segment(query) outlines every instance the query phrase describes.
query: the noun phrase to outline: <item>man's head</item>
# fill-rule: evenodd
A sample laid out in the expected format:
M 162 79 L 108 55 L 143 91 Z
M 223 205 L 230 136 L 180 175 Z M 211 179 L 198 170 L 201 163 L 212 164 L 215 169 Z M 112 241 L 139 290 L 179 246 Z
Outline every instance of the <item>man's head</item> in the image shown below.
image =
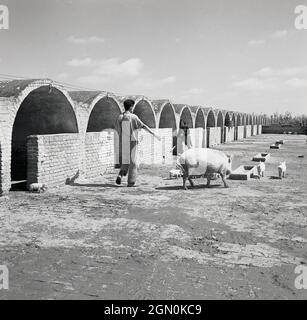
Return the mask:
M 128 99 L 124 101 L 124 105 L 125 111 L 128 111 L 132 109 L 135 103 L 135 101 L 131 99 Z

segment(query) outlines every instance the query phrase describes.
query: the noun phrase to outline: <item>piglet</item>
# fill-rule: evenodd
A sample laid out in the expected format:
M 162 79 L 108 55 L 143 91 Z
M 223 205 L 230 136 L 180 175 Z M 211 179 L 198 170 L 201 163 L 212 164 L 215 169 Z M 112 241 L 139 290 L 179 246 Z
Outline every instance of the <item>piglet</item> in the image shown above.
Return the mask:
M 281 162 L 278 167 L 279 178 L 281 178 L 279 179 L 285 178 L 286 169 L 287 169 L 285 160 L 284 162 Z
M 45 184 L 39 183 L 31 183 L 29 187 L 29 191 L 35 193 L 41 193 L 46 191 L 47 190 L 47 186 Z
M 258 174 L 259 178 L 262 177 L 264 177 L 266 166 L 265 168 L 265 164 L 264 162 L 260 162 L 257 167 Z

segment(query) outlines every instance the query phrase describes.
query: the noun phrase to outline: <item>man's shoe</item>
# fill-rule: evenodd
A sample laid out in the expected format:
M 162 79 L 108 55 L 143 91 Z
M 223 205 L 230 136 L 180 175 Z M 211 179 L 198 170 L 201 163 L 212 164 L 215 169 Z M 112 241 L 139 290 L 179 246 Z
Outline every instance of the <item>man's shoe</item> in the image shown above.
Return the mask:
M 135 187 L 135 183 L 130 183 L 132 184 L 128 184 L 127 187 Z
M 121 184 L 121 178 L 119 175 L 116 180 L 116 184 L 119 185 Z

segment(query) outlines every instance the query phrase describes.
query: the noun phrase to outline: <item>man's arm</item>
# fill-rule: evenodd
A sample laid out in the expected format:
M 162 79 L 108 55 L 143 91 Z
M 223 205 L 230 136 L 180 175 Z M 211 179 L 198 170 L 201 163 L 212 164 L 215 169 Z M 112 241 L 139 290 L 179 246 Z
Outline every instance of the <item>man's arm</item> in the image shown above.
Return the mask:
M 141 129 L 143 129 L 148 132 L 152 135 L 158 140 L 161 141 L 161 137 L 158 135 L 145 124 L 137 117 L 135 118 L 137 118 L 138 126 Z
M 157 140 L 161 141 L 161 137 L 158 135 L 146 125 L 144 123 L 143 125 L 143 129 L 145 130 L 154 136 Z

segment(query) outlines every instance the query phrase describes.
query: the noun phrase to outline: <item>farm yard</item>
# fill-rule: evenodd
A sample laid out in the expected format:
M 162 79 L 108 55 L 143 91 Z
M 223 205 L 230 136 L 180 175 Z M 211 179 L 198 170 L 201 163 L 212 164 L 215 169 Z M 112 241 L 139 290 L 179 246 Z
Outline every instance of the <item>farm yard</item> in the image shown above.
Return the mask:
M 306 167 L 307 149 L 306 136 L 265 134 L 215 147 L 234 156 L 233 169 L 243 165 L 256 165 L 251 160 L 255 154 L 265 152 L 270 153 L 271 157 L 266 163 L 265 178 L 243 181 L 229 180 L 230 189 L 225 189 L 221 180 L 213 181 L 210 188 L 206 188 L 204 179 L 194 180 L 196 186 L 186 191 L 182 190 L 182 179 L 169 180 L 168 173 L 175 166 L 145 166 L 141 168 L 137 186 L 133 189 L 115 185 L 116 172 L 91 180 L 81 181 L 39 194 L 21 191 L 10 192 L 9 197 L 0 198 L 0 263 L 8 266 L 10 273 L 10 291 L 0 291 L 0 299 L 217 299 L 307 299 L 306 290 L 297 290 L 293 284 L 297 275 L 293 272 L 297 264 L 306 263 L 307 257 L 307 174 Z M 287 171 L 285 179 L 279 180 L 277 166 L 283 161 L 287 161 Z M 270 149 L 270 145 L 278 140 L 286 140 L 280 149 Z

